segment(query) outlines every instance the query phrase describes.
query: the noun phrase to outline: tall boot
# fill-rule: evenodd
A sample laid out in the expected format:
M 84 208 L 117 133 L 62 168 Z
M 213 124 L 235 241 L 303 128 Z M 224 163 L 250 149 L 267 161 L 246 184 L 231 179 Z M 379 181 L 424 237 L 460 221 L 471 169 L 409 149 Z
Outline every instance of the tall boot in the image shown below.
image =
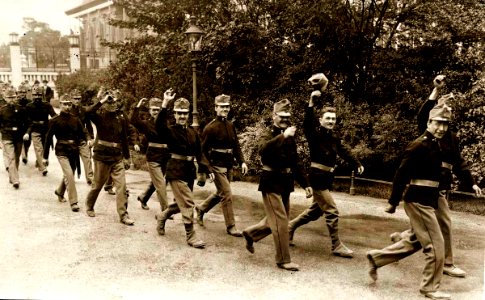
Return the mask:
M 166 210 L 163 211 L 160 215 L 156 215 L 157 223 L 157 232 L 161 235 L 165 235 L 165 224 L 166 220 L 170 218 L 173 215 L 181 211 L 176 203 L 171 203 Z
M 197 222 L 200 226 L 204 226 L 203 217 L 205 213 L 209 211 L 216 205 L 220 202 L 221 198 L 221 197 L 216 194 L 211 194 L 208 198 L 199 205 L 195 205 L 196 216 L 196 220 Z
M 193 223 L 187 224 L 184 223 L 184 225 L 186 233 L 187 243 L 192 247 L 201 249 L 205 248 L 205 242 L 204 242 L 196 237 L 196 233 L 194 229 L 193 228 Z
M 289 222 L 288 226 L 289 238 L 289 242 L 290 246 L 295 246 L 294 241 L 293 243 L 294 232 L 295 232 L 297 228 L 301 226 L 317 219 L 318 219 L 318 217 L 316 218 L 312 215 L 310 214 L 308 209 L 307 209 L 298 216 Z

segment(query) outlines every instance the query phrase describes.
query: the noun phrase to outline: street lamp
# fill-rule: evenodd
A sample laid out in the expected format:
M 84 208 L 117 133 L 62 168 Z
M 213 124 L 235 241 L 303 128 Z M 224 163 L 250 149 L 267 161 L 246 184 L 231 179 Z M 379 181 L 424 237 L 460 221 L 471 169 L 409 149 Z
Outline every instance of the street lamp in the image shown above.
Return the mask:
M 198 120 L 197 101 L 196 66 L 197 56 L 196 58 L 197 53 L 201 51 L 202 42 L 202 38 L 205 32 L 195 24 L 196 20 L 195 16 L 191 16 L 190 19 L 189 27 L 185 33 L 187 37 L 188 45 L 188 49 L 192 54 L 192 62 L 193 84 L 193 120 L 192 127 L 198 128 L 199 126 Z
M 79 47 L 79 36 L 77 35 L 72 34 L 68 36 L 68 40 L 69 40 L 70 47 Z
M 18 33 L 13 32 L 9 34 L 10 40 L 10 44 L 13 45 L 17 45 L 18 43 L 18 37 L 19 37 Z

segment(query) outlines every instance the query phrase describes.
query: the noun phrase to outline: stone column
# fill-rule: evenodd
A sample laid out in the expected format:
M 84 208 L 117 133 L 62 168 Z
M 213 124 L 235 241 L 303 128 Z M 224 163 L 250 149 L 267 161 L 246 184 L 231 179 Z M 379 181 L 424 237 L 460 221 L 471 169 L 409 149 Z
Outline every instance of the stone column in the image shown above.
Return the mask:
M 21 56 L 20 45 L 18 42 L 18 34 L 16 33 L 11 33 L 10 36 L 11 40 L 10 41 L 10 54 L 11 76 L 11 81 L 12 85 L 16 88 L 20 85 L 23 80 L 22 79 L 22 61 Z

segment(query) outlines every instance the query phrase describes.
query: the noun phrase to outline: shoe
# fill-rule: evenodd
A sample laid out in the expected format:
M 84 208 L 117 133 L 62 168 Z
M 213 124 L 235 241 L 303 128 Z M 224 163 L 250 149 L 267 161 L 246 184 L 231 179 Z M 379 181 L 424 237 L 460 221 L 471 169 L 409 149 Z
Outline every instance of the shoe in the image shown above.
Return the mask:
M 156 229 L 159 235 L 165 235 L 165 225 L 166 219 L 162 218 L 163 217 L 163 213 L 162 213 L 154 215 L 156 220 L 157 220 L 157 227 Z
M 141 204 L 141 208 L 145 210 L 149 210 L 149 208 L 146 204 L 140 197 L 139 195 L 137 198 L 137 199 Z
M 435 299 L 451 299 L 451 295 L 449 294 L 438 291 L 430 292 L 425 292 L 421 291 L 421 294 L 425 296 L 426 298 Z
M 77 203 L 75 203 L 71 205 L 71 210 L 74 212 L 78 212 L 80 209 Z
M 19 187 L 19 183 L 17 182 L 15 183 L 13 183 L 13 187 L 16 189 L 20 188 Z
M 235 225 L 231 225 L 233 226 L 229 226 L 226 230 L 229 235 L 236 237 L 242 237 L 243 235 L 241 231 L 237 229 Z
M 123 216 L 120 220 L 120 222 L 126 225 L 131 226 L 135 224 L 134 220 L 130 219 L 130 218 L 127 214 Z
M 113 189 L 114 188 L 112 188 L 105 189 L 106 192 L 111 195 L 115 195 L 115 193 Z
M 466 272 L 458 267 L 457 267 L 454 265 L 445 265 L 443 269 L 443 274 L 453 277 L 458 277 L 463 278 L 466 276 Z
M 203 217 L 205 212 L 200 209 L 196 206 L 193 207 L 195 207 L 196 215 L 196 220 L 198 225 L 203 227 L 204 226 Z
M 399 232 L 395 232 L 389 235 L 390 238 L 393 243 L 396 243 L 402 239 L 401 234 Z
M 43 172 L 42 170 L 42 175 L 45 176 L 46 176 L 48 172 L 49 171 L 45 170 Z
M 369 275 L 373 281 L 377 281 L 378 277 L 377 272 L 377 268 L 378 268 L 369 250 L 366 255 L 367 259 L 368 259 L 369 265 L 368 273 Z
M 26 165 L 28 161 L 28 159 L 26 158 L 22 158 L 22 162 Z
M 290 271 L 299 271 L 299 265 L 294 263 L 289 262 L 291 263 L 287 263 L 277 264 L 277 265 L 279 268 L 284 269 Z
M 332 252 L 333 255 L 348 258 L 353 258 L 353 251 L 348 248 L 342 243 L 340 241 L 340 243 Z
M 87 210 L 86 213 L 89 217 L 95 217 L 95 213 L 94 210 Z
M 255 252 L 254 246 L 253 245 L 254 241 L 253 240 L 249 234 L 248 232 L 244 231 L 242 233 L 246 241 L 246 248 L 250 253 L 254 254 Z
M 57 195 L 58 199 L 58 201 L 62 203 L 62 202 L 66 202 L 66 199 L 62 196 L 64 195 L 59 194 L 57 191 L 57 190 L 54 191 L 55 195 Z

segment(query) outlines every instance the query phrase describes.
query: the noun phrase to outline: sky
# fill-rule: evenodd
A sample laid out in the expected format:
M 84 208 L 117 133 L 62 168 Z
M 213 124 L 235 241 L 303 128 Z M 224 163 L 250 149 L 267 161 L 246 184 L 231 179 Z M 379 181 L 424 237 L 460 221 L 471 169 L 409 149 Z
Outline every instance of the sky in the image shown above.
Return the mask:
M 76 29 L 79 23 L 76 19 L 69 17 L 65 14 L 65 11 L 80 5 L 83 0 L 0 0 L 0 44 L 9 43 L 9 34 L 16 31 L 20 36 L 25 32 L 22 28 L 24 17 L 30 17 L 42 22 L 49 24 L 51 29 L 60 31 L 62 35 L 67 35 L 70 33 L 70 29 Z

